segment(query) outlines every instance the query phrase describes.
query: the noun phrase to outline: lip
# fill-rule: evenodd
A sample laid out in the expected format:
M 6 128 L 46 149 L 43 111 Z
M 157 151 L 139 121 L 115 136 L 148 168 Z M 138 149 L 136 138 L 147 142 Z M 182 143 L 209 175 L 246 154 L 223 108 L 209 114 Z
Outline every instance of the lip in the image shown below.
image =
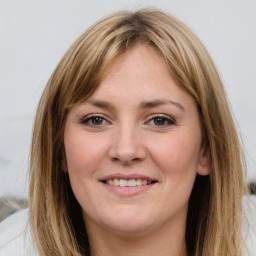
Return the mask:
M 104 187 L 105 185 L 105 188 L 114 193 L 121 196 L 131 196 L 136 195 L 145 191 L 147 191 L 155 186 L 158 183 L 155 183 L 147 185 L 136 186 L 132 187 L 128 187 L 114 186 L 103 183 L 102 184 Z
M 148 176 L 139 174 L 127 174 L 115 173 L 117 174 L 112 174 L 104 177 L 99 180 L 106 189 L 111 192 L 121 196 L 131 196 L 136 195 L 142 192 L 147 191 L 154 187 L 158 182 L 159 181 Z M 127 179 L 125 180 L 134 179 L 145 179 L 152 182 L 152 181 L 156 181 L 157 182 L 148 185 L 144 185 L 131 187 L 127 186 L 124 187 L 120 186 L 115 186 L 102 182 L 108 180 L 111 179 Z

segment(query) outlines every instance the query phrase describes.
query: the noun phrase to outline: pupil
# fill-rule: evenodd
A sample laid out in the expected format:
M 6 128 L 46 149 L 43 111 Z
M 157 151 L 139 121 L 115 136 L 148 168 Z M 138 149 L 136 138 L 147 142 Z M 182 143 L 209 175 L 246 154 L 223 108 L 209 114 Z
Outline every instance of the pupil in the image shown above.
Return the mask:
M 165 123 L 165 119 L 160 117 L 156 118 L 154 121 L 155 125 L 164 125 Z
M 96 125 L 102 124 L 102 118 L 100 117 L 96 117 L 92 119 L 93 124 Z

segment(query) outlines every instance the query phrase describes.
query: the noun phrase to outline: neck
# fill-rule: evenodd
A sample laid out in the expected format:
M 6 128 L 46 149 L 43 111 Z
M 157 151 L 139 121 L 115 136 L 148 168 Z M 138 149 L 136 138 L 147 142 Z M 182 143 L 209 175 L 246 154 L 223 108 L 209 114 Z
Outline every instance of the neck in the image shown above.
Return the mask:
M 152 232 L 142 232 L 139 234 L 123 234 L 119 232 L 110 232 L 107 230 L 102 229 L 92 233 L 88 232 L 91 256 L 131 256 L 129 255 L 138 256 L 156 256 L 154 255 L 163 256 L 187 256 L 186 244 L 185 239 L 185 227 L 181 229 L 180 223 L 178 223 L 170 228 L 170 225 L 161 228 L 161 230 Z

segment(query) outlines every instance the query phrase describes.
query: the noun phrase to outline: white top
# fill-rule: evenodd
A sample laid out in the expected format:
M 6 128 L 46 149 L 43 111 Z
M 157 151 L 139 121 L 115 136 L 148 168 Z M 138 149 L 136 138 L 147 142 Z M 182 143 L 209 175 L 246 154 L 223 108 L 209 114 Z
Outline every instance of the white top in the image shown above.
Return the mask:
M 32 240 L 29 226 L 28 221 L 29 214 L 28 209 L 24 209 L 10 216 L 2 222 L 0 224 L 0 256 L 37 256 L 39 255 L 36 249 L 34 248 Z M 248 252 L 246 249 L 243 256 L 256 256 L 256 196 L 249 196 L 244 199 L 244 207 L 246 207 L 246 214 L 248 219 L 250 230 L 244 229 L 244 235 Z
M 17 212 L 17 213 L 13 214 L 0 223 L 0 256 L 38 256 L 37 252 L 34 248 L 29 227 L 28 221 L 29 213 L 28 209 L 24 209 Z
M 245 247 L 244 256 L 256 256 L 256 196 L 254 195 L 252 196 L 248 196 L 243 199 L 243 203 L 244 211 L 246 216 L 245 220 L 247 220 L 245 224 L 244 222 L 243 229 L 243 234 L 245 242 Z

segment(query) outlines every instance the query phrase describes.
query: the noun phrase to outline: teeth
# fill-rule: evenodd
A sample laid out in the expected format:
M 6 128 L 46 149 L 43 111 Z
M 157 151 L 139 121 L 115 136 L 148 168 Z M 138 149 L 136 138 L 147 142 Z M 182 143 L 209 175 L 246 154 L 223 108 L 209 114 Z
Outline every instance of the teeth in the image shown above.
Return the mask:
M 129 179 L 131 180 L 120 179 L 114 178 L 116 179 L 111 179 L 106 181 L 107 184 L 114 186 L 120 186 L 124 187 L 127 186 L 132 187 L 145 185 L 149 185 L 153 182 L 143 179 Z
M 136 181 L 136 185 L 139 186 L 143 185 L 142 184 L 142 180 L 141 179 L 137 179 Z
M 134 179 L 129 180 L 127 182 L 127 186 L 136 186 L 136 180 Z
M 128 184 L 127 180 L 121 179 L 120 178 L 120 183 L 119 181 L 120 186 L 125 187 L 123 186 L 127 186 L 127 182 Z
M 147 180 L 142 180 L 142 185 L 147 185 Z

